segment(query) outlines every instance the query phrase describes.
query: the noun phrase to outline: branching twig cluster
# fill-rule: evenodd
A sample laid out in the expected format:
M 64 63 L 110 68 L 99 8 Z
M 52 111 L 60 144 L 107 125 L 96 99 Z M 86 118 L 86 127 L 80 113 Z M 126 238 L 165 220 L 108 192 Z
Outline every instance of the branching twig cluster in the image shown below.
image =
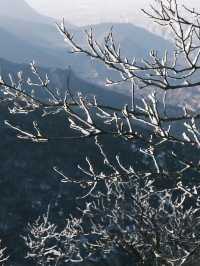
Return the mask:
M 6 248 L 3 248 L 0 240 L 0 262 L 2 266 L 6 265 L 7 260 L 8 262 L 9 256 L 6 256 L 5 252 L 6 254 Z
M 38 81 L 25 80 L 20 72 L 17 80 L 6 83 L 1 77 L 0 84 L 4 98 L 13 102 L 14 107 L 10 109 L 11 113 L 28 113 L 37 109 L 43 109 L 43 115 L 55 115 L 59 112 L 63 112 L 71 128 L 77 131 L 79 135 L 73 136 L 51 136 L 41 130 L 37 122 L 33 121 L 33 133 L 5 121 L 7 125 L 18 132 L 18 137 L 37 142 L 56 140 L 72 140 L 83 138 L 93 138 L 104 163 L 100 171 L 93 161 L 86 157 L 87 167 L 78 166 L 83 175 L 77 178 L 69 177 L 58 167 L 54 167 L 55 172 L 61 176 L 63 181 L 79 184 L 83 192 L 78 199 L 85 199 L 86 208 L 79 208 L 80 215 L 78 219 L 73 217 L 67 218 L 66 227 L 59 229 L 49 221 L 49 214 L 38 220 L 34 224 L 29 226 L 29 236 L 24 238 L 29 250 L 27 257 L 32 259 L 40 265 L 62 265 L 67 262 L 79 262 L 85 259 L 95 260 L 101 257 L 106 257 L 110 252 L 124 250 L 128 255 L 138 259 L 138 265 L 144 265 L 148 261 L 153 265 L 185 265 L 200 248 L 199 224 L 200 220 L 200 198 L 199 193 L 200 187 L 198 181 L 194 184 L 189 176 L 195 173 L 199 178 L 200 170 L 200 161 L 198 157 L 200 142 L 199 113 L 190 111 L 184 106 L 182 110 L 182 114 L 173 116 L 168 114 L 168 93 L 173 90 L 179 89 L 183 91 L 197 88 L 200 84 L 199 80 L 200 64 L 200 35 L 199 12 L 179 6 L 176 0 L 157 0 L 157 7 L 151 6 L 151 11 L 144 11 L 149 17 L 162 26 L 170 29 L 174 37 L 175 43 L 174 53 L 170 54 L 166 51 L 161 57 L 156 50 L 150 51 L 149 58 L 139 61 L 135 59 L 131 61 L 121 54 L 120 46 L 116 44 L 112 31 L 105 36 L 103 44 L 97 43 L 93 30 L 86 31 L 87 47 L 77 43 L 74 36 L 68 31 L 63 23 L 57 26 L 72 49 L 72 53 L 82 53 L 91 58 L 99 60 L 108 67 L 118 72 L 120 76 L 117 81 L 107 79 L 108 86 L 130 82 L 132 93 L 131 107 L 125 102 L 122 107 L 107 106 L 99 103 L 96 97 L 90 99 L 80 94 L 74 95 L 69 87 L 63 97 L 49 87 L 49 77 L 42 78 L 35 64 L 31 64 L 32 72 Z M 110 159 L 109 154 L 101 141 L 102 136 L 121 138 L 134 146 L 136 160 L 141 161 L 139 169 L 133 165 L 128 165 L 117 155 L 114 159 Z M 137 105 L 135 99 L 135 87 L 142 89 L 150 88 L 154 90 L 142 103 Z M 23 88 L 28 85 L 33 88 L 38 87 L 45 91 L 47 96 L 44 100 Z M 163 91 L 162 102 L 157 94 L 159 90 Z M 162 184 L 164 180 L 170 182 L 168 186 Z

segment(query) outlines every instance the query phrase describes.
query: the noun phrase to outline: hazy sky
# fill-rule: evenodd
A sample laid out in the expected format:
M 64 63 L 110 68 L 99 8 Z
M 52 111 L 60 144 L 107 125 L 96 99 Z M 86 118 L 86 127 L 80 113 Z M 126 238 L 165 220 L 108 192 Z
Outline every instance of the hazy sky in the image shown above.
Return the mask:
M 140 8 L 147 8 L 149 3 L 154 2 L 151 0 L 26 0 L 30 5 L 36 9 L 41 13 L 54 17 L 60 18 L 64 17 L 71 22 L 75 24 L 81 24 L 96 23 L 104 21 L 114 21 L 127 22 L 129 21 L 138 23 L 143 22 L 144 18 L 143 14 L 140 13 Z M 179 2 L 195 7 L 200 8 L 200 0 L 179 0 Z

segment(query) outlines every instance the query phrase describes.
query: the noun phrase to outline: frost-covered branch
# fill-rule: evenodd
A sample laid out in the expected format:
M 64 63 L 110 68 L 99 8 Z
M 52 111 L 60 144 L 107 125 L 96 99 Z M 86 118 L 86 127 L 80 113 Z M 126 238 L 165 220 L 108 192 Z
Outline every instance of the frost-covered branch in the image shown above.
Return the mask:
M 199 183 L 200 165 L 199 155 L 200 141 L 199 113 L 190 111 L 185 106 L 181 110 L 181 114 L 172 116 L 168 114 L 169 98 L 165 95 L 172 90 L 181 89 L 183 93 L 187 90 L 195 89 L 200 86 L 199 75 L 200 40 L 199 13 L 194 10 L 179 6 L 177 0 L 160 0 L 155 2 L 157 6 L 151 6 L 151 11 L 144 11 L 149 17 L 164 27 L 168 27 L 173 35 L 175 44 L 173 53 L 166 51 L 162 56 L 155 50 L 149 51 L 149 57 L 141 60 L 130 60 L 122 55 L 120 48 L 114 39 L 112 30 L 105 36 L 103 45 L 96 41 L 94 31 L 85 31 L 88 47 L 79 44 L 63 23 L 58 27 L 71 48 L 73 53 L 85 55 L 100 61 L 105 65 L 119 73 L 119 80 L 107 79 L 107 86 L 119 85 L 123 82 L 131 82 L 131 107 L 125 102 L 120 107 L 108 106 L 98 102 L 97 98 L 90 98 L 79 93 L 75 95 L 70 88 L 61 96 L 53 89 L 49 87 L 49 77 L 42 78 L 35 64 L 31 64 L 32 73 L 38 82 L 26 79 L 19 72 L 17 82 L 10 75 L 10 84 L 0 78 L 0 88 L 4 99 L 11 101 L 14 107 L 9 109 L 12 114 L 21 113 L 29 113 L 36 110 L 42 110 L 42 115 L 52 117 L 62 112 L 70 128 L 78 134 L 67 136 L 53 136 L 48 132 L 43 132 L 38 123 L 34 120 L 32 131 L 24 129 L 5 120 L 6 125 L 16 131 L 20 139 L 27 139 L 35 142 L 64 141 L 91 138 L 102 160 L 102 166 L 87 156 L 85 166 L 79 164 L 80 176 L 69 176 L 58 166 L 54 167 L 55 174 L 59 175 L 65 184 L 72 183 L 80 186 L 81 192 L 76 201 L 86 204 L 78 207 L 79 215 L 67 217 L 64 227 L 59 228 L 51 222 L 49 212 L 34 223 L 29 225 L 29 235 L 24 237 L 25 242 L 29 251 L 27 257 L 40 265 L 64 265 L 65 263 L 97 260 L 108 256 L 113 252 L 124 252 L 131 257 L 137 258 L 139 265 L 146 265 L 147 260 L 151 265 L 185 265 L 199 249 L 200 245 L 199 225 L 200 221 L 200 187 Z M 131 163 L 125 162 L 119 154 L 113 154 L 111 159 L 109 145 L 104 145 L 103 137 L 119 139 L 128 143 L 133 151 L 130 157 Z M 135 97 L 135 87 L 145 90 L 149 88 L 153 89 L 148 97 L 144 98 L 140 104 L 136 104 Z M 45 97 L 42 99 L 29 89 L 36 87 L 45 92 Z M 157 96 L 159 91 L 164 92 L 161 97 Z M 185 12 L 191 16 L 188 20 Z M 194 182 L 193 175 L 197 177 Z M 139 162 L 139 168 L 135 161 Z M 26 86 L 30 86 L 28 91 Z

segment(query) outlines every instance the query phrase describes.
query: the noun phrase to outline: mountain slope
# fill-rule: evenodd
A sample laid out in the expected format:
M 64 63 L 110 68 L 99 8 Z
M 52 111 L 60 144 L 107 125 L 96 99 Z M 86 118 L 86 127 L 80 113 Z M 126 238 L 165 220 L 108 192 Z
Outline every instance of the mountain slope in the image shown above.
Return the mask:
M 29 6 L 26 1 L 22 0 L 1 0 L 0 3 L 1 6 L 0 11 L 0 17 L 5 16 L 3 17 L 12 18 L 17 18 L 26 21 L 36 21 L 42 23 L 52 23 L 53 21 L 53 19 L 39 14 L 39 13 Z
M 0 34 L 1 38 L 0 47 L 0 57 L 4 58 L 11 61 L 22 63 L 29 63 L 34 60 L 40 64 L 43 65 L 54 66 L 59 65 L 64 66 L 64 62 L 63 58 L 61 61 L 61 55 L 59 55 L 59 51 L 57 55 L 56 56 L 56 51 L 49 49 L 45 49 L 28 42 L 28 40 L 23 40 L 8 32 L 1 28 L 0 29 Z
M 116 43 L 120 43 L 120 46 L 122 54 L 129 57 L 134 56 L 140 58 L 148 56 L 149 50 L 153 49 L 163 53 L 166 49 L 171 51 L 173 47 L 172 43 L 148 31 L 141 27 L 139 27 L 129 23 L 103 23 L 90 26 L 82 27 L 78 28 L 73 31 L 76 32 L 78 41 L 83 43 L 83 35 L 81 34 L 85 29 L 89 30 L 92 27 L 94 31 L 95 38 L 101 43 L 104 40 L 105 34 L 109 32 L 112 27 L 113 34 Z
M 59 88 L 61 95 L 64 95 L 66 88 L 67 84 L 67 80 L 70 74 L 70 88 L 73 94 L 75 94 L 78 92 L 82 92 L 86 96 L 91 96 L 96 95 L 98 100 L 99 100 L 105 104 L 108 104 L 122 107 L 125 103 L 129 102 L 129 97 L 120 93 L 108 90 L 107 88 L 99 86 L 84 80 L 78 77 L 73 71 L 68 69 L 50 68 L 38 67 L 39 72 L 43 78 L 47 74 L 50 81 L 49 87 L 53 90 Z M 19 71 L 22 71 L 25 82 L 29 77 L 36 82 L 35 76 L 32 74 L 30 66 L 26 64 L 17 64 L 0 58 L 0 76 L 9 83 L 10 82 L 8 74 L 10 73 L 15 80 Z M 36 91 L 36 95 L 40 97 L 44 97 L 47 95 L 44 93 L 37 93 L 39 91 L 43 91 L 36 87 Z M 26 83 L 25 87 L 27 91 L 32 89 Z
M 69 48 L 65 46 L 62 36 L 61 37 L 54 25 L 36 23 L 34 22 L 29 22 L 25 24 L 20 20 L 14 20 L 14 19 L 7 21 L 0 18 L 0 22 L 4 30 L 12 32 L 12 35 L 24 42 L 21 46 L 18 39 L 16 45 L 14 38 L 12 41 L 12 54 L 10 44 L 6 47 L 6 43 L 10 43 L 9 36 L 4 36 L 2 44 L 0 41 L 0 56 L 12 61 L 19 62 L 23 62 L 27 63 L 27 57 L 29 61 L 34 59 L 43 65 L 48 66 L 64 67 L 67 65 L 71 65 L 75 72 L 83 78 L 88 79 L 93 79 L 95 82 L 104 81 L 109 71 L 105 67 L 98 63 L 91 63 L 89 59 L 83 55 L 75 56 L 68 53 Z M 164 51 L 164 49 L 171 49 L 172 45 L 161 38 L 131 24 L 115 24 L 113 30 L 116 41 L 121 44 L 122 54 L 131 58 L 132 57 L 140 58 L 148 56 L 148 51 L 153 48 L 157 49 L 160 51 Z M 101 24 L 99 25 L 94 25 L 94 30 L 96 38 L 101 44 L 106 33 L 111 28 L 112 24 Z M 76 40 L 81 44 L 86 43 L 84 32 L 85 26 L 84 28 L 80 27 L 69 30 L 74 33 Z M 18 49 L 21 49 L 22 53 L 19 53 Z M 37 53 L 33 52 L 37 50 L 39 51 Z M 23 49 L 19 48 L 19 47 L 23 47 Z
M 83 200 L 77 202 L 77 196 L 83 195 L 79 188 L 70 183 L 65 184 L 60 182 L 61 177 L 52 170 L 56 166 L 60 169 L 68 176 L 85 176 L 77 169 L 77 165 L 85 166 L 85 155 L 95 163 L 98 172 L 102 169 L 103 165 L 102 159 L 95 146 L 92 139 L 64 141 L 51 141 L 47 143 L 34 143 L 16 138 L 16 132 L 6 127 L 3 121 L 8 120 L 13 124 L 31 132 L 33 129 L 32 121 L 37 121 L 43 133 L 48 132 L 48 136 L 71 136 L 75 134 L 68 126 L 65 114 L 61 113 L 56 115 L 41 117 L 40 111 L 32 112 L 28 115 L 22 114 L 13 115 L 8 113 L 7 104 L 2 102 L 0 106 L 0 160 L 1 164 L 0 171 L 0 218 L 1 222 L 0 231 L 1 238 L 11 256 L 10 260 L 12 265 L 34 265 L 29 261 L 25 262 L 24 257 L 26 249 L 20 235 L 27 235 L 27 223 L 31 222 L 44 213 L 49 205 L 50 206 L 51 218 L 60 227 L 68 214 L 75 214 L 77 205 L 82 208 Z M 123 160 L 124 165 L 132 165 L 137 168 L 144 169 L 147 159 L 142 160 L 143 157 L 133 150 L 129 142 L 124 141 L 121 138 L 105 136 L 101 140 L 110 161 L 115 155 L 119 155 Z M 85 93 L 94 93 L 113 104 L 116 103 L 114 96 L 117 96 L 119 106 L 121 106 L 128 101 L 128 98 L 113 92 L 106 92 L 103 88 L 89 84 L 79 79 L 72 73 L 70 86 L 73 91 L 80 89 Z M 47 72 L 51 81 L 51 87 L 57 86 L 65 89 L 66 76 L 69 74 L 67 70 L 53 70 L 40 68 L 43 76 Z M 14 64 L 10 62 L 0 59 L 1 75 L 6 78 L 9 72 L 15 76 L 17 71 L 22 70 L 25 77 L 30 76 L 30 68 L 25 65 Z M 169 179 L 162 181 L 169 183 Z M 137 139 L 132 143 L 136 144 Z M 8 103 L 9 107 L 13 103 Z M 82 86 L 82 89 L 77 87 Z
M 119 23 L 115 24 L 107 23 L 93 25 L 89 25 L 86 27 L 81 27 L 77 28 L 72 31 L 75 40 L 80 44 L 86 46 L 87 42 L 86 37 L 84 33 L 85 29 L 90 30 L 91 26 L 93 30 L 94 37 L 99 43 L 103 45 L 104 38 L 111 28 L 112 28 L 114 39 L 116 44 L 120 44 L 121 53 L 122 57 L 128 57 L 131 61 L 131 59 L 135 58 L 140 61 L 143 58 L 149 58 L 149 51 L 153 49 L 158 51 L 159 53 L 163 55 L 165 50 L 169 50 L 169 53 L 173 48 L 173 44 L 166 40 L 158 36 L 153 34 L 142 28 L 128 23 Z M 91 71 L 85 70 L 85 74 L 87 72 L 88 76 L 81 76 L 84 77 L 93 78 L 97 82 L 101 81 L 105 81 L 105 79 L 108 75 L 111 79 L 119 79 L 118 74 L 114 71 L 109 70 L 99 62 L 93 60 L 92 63 Z M 76 55 L 73 59 L 77 60 Z
M 70 65 L 76 74 L 85 79 L 102 85 L 108 75 L 113 79 L 118 78 L 115 72 L 111 72 L 104 66 L 98 62 L 90 61 L 90 59 L 83 55 L 76 56 L 68 53 L 69 48 L 66 47 L 62 37 L 57 30 L 55 26 L 55 21 L 39 14 L 33 9 L 23 0 L 3 0 L 0 12 L 0 34 L 1 38 L 0 47 L 0 57 L 16 62 L 24 63 L 28 63 L 33 60 L 43 66 L 65 68 Z M 127 23 L 125 24 L 116 23 L 118 24 L 105 23 L 91 26 L 94 28 L 95 35 L 97 40 L 102 43 L 105 35 L 113 25 L 114 36 L 117 43 L 120 43 L 122 55 L 132 58 L 146 58 L 150 49 L 157 49 L 162 53 L 165 49 L 172 50 L 172 44 L 161 38 L 143 29 Z M 84 32 L 85 29 L 89 29 L 91 25 L 86 27 L 74 27 L 67 23 L 66 27 L 74 34 L 78 43 L 82 44 L 86 43 Z
M 57 30 L 55 22 L 49 23 L 42 23 L 35 21 L 25 21 L 21 19 L 17 18 L 9 18 L 8 20 L 8 17 L 0 16 L 0 27 L 19 38 L 25 41 L 27 41 L 34 45 L 40 46 L 43 47 L 55 47 L 57 46 L 62 47 L 64 46 L 62 37 Z
M 15 35 L 21 39 L 28 41 L 39 46 L 64 46 L 60 35 L 56 29 L 56 20 L 52 18 L 47 17 L 38 13 L 33 9 L 23 0 L 5 0 L 1 3 L 0 14 L 0 27 L 4 28 L 7 31 Z M 68 27 L 73 27 L 73 26 L 67 23 Z

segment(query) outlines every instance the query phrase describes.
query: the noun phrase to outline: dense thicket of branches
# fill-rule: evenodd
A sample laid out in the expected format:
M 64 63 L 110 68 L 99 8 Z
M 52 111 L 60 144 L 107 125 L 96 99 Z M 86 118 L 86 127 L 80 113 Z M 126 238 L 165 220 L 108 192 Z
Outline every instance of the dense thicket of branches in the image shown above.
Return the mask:
M 153 21 L 170 30 L 175 42 L 173 55 L 166 52 L 162 56 L 153 50 L 149 52 L 149 57 L 140 61 L 127 59 L 123 57 L 111 31 L 105 36 L 103 45 L 98 43 L 92 30 L 86 33 L 87 47 L 77 43 L 74 36 L 68 31 L 63 23 L 58 27 L 74 54 L 82 53 L 101 62 L 110 68 L 116 70 L 120 75 L 117 81 L 107 79 L 107 85 L 118 85 L 123 86 L 123 82 L 130 82 L 131 88 L 131 107 L 125 102 L 122 108 L 100 104 L 96 98 L 90 99 L 80 94 L 74 95 L 68 86 L 64 99 L 54 90 L 50 89 L 48 77 L 42 79 L 35 63 L 31 64 L 32 71 L 38 80 L 37 84 L 29 79 L 27 81 L 19 72 L 17 82 L 12 80 L 10 84 L 5 83 L 3 79 L 0 80 L 1 89 L 4 98 L 13 102 L 13 108 L 9 112 L 18 113 L 28 113 L 39 108 L 43 109 L 44 115 L 55 115 L 59 112 L 64 112 L 71 128 L 79 133 L 74 136 L 61 136 L 55 138 L 64 141 L 88 138 L 93 138 L 103 162 L 100 170 L 91 159 L 86 157 L 87 167 L 78 166 L 84 175 L 80 177 L 67 177 L 60 168 L 54 167 L 55 172 L 59 174 L 65 183 L 75 183 L 81 187 L 83 192 L 79 197 L 85 201 L 85 209 L 79 209 L 79 217 L 68 217 L 64 228 L 60 229 L 49 220 L 48 213 L 29 226 L 29 235 L 23 237 L 29 250 L 27 257 L 32 260 L 38 265 L 64 265 L 70 262 L 80 262 L 84 260 L 97 261 L 101 258 L 108 257 L 110 253 L 123 251 L 135 260 L 137 265 L 194 265 L 200 249 L 200 184 L 198 180 L 200 171 L 199 155 L 200 141 L 199 119 L 200 115 L 197 110 L 191 112 L 184 105 L 178 115 L 169 115 L 170 94 L 172 90 L 181 89 L 183 94 L 185 90 L 198 88 L 200 84 L 199 76 L 200 68 L 200 15 L 197 11 L 178 5 L 177 0 L 159 0 L 151 7 L 150 11 L 144 11 Z M 131 144 L 134 151 L 133 165 L 128 165 L 119 155 L 111 159 L 101 140 L 103 136 L 110 136 L 114 138 L 122 138 Z M 33 132 L 28 132 L 6 121 L 7 125 L 18 132 L 18 137 L 36 142 L 46 142 L 55 137 L 43 133 L 35 121 L 33 123 Z M 47 99 L 40 99 L 23 89 L 25 83 L 40 87 L 47 92 Z M 143 90 L 150 89 L 150 95 L 144 99 L 142 104 L 136 105 L 135 99 L 138 88 Z M 134 162 L 142 158 L 144 162 L 144 167 L 136 167 Z

